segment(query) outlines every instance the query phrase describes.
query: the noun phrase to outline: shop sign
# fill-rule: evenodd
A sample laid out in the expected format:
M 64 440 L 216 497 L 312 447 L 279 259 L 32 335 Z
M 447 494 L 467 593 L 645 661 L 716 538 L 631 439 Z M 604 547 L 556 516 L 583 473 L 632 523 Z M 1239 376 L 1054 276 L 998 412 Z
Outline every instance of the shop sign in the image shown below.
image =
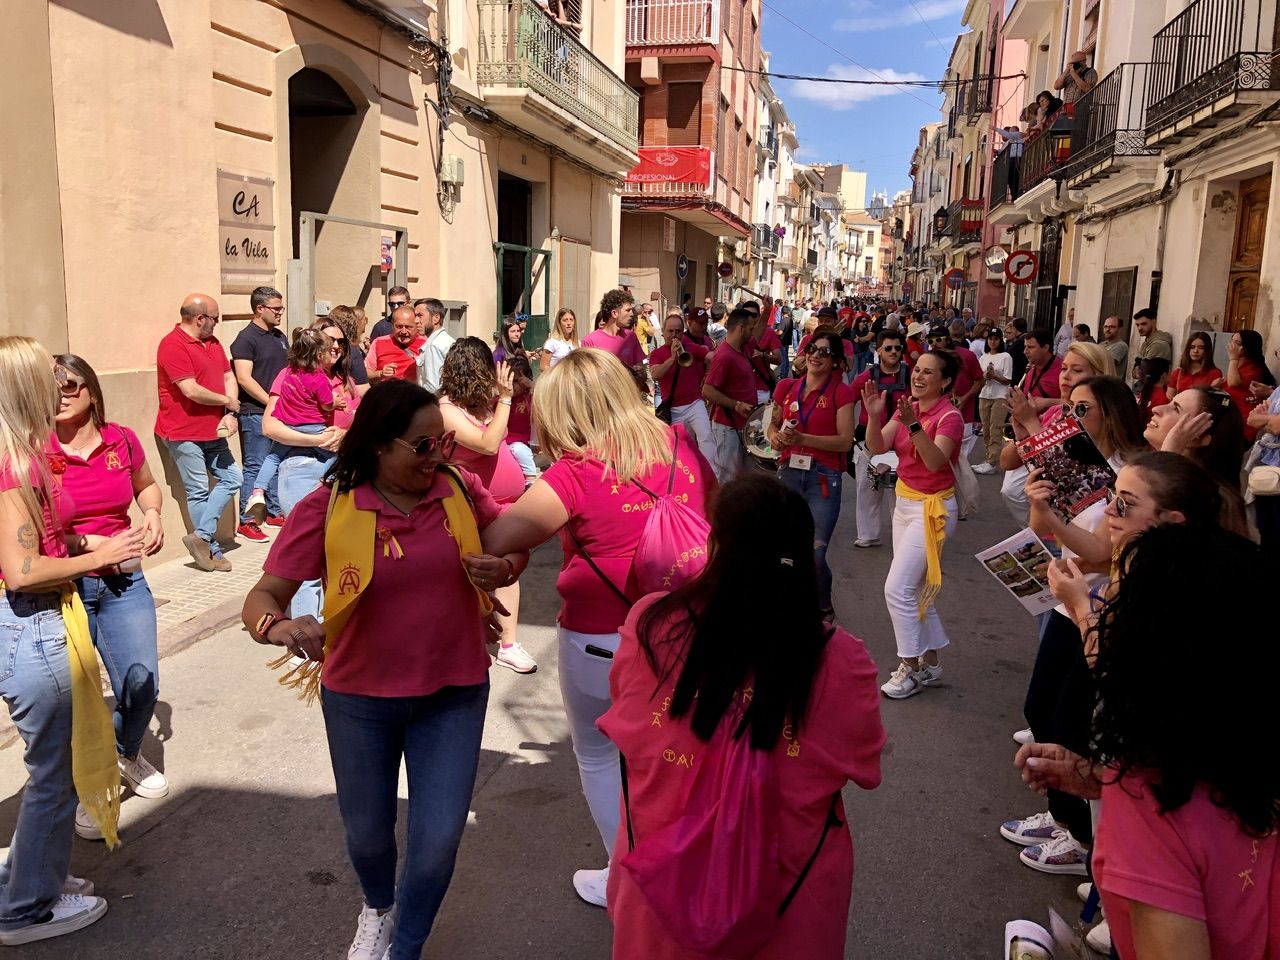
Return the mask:
M 221 277 L 223 293 L 248 293 L 256 286 L 274 284 L 276 277 L 274 223 L 274 180 L 266 176 L 219 167 L 217 171 L 217 188 Z

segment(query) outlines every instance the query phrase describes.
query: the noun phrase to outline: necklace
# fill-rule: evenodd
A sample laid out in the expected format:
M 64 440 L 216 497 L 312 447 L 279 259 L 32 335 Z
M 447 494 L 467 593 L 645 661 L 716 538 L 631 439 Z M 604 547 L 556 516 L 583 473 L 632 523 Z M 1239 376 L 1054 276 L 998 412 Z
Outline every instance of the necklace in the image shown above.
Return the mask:
M 79 459 L 85 459 L 87 454 L 90 453 L 100 445 L 102 441 L 101 434 L 95 434 L 93 440 L 82 445 L 73 445 L 70 443 L 59 440 L 59 444 L 64 452 Z
M 386 493 L 381 490 L 376 483 L 371 481 L 371 485 L 382 500 L 389 506 L 406 518 L 410 517 L 411 511 L 406 511 L 394 502 Z

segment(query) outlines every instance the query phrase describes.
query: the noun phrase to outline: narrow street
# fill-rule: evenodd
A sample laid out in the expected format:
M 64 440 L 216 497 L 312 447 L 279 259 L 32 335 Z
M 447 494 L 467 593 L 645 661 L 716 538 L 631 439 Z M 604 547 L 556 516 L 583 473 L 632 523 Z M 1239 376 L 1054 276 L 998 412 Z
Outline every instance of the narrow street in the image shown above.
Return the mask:
M 239 629 L 227 629 L 161 662 L 161 706 L 145 751 L 170 777 L 175 789 L 165 801 L 125 800 L 122 825 L 125 844 L 113 855 L 97 844 L 76 840 L 72 872 L 92 878 L 111 908 L 91 930 L 23 948 L 33 960 L 85 957 L 90 951 L 141 960 L 172 958 L 342 957 L 353 931 L 360 896 L 343 849 L 320 712 L 293 699 L 263 666 L 268 655 Z M 1017 863 L 1017 848 L 998 835 L 1000 821 L 1040 810 L 1038 799 L 1023 788 L 1010 765 L 1023 694 L 1035 650 L 1033 622 L 971 557 L 1013 530 L 998 497 L 998 478 L 982 478 L 984 507 L 947 545 L 940 610 L 954 643 L 944 658 L 946 685 L 904 702 L 882 701 L 888 733 L 882 788 L 869 794 L 850 787 L 845 798 L 854 831 L 857 866 L 847 956 L 857 958 L 908 957 L 919 960 L 997 957 L 1004 922 L 1017 916 L 1043 921 L 1049 903 L 1071 917 L 1076 879 L 1037 874 Z M 496 668 L 472 823 L 461 849 L 455 879 L 424 957 L 456 959 L 608 957 L 611 931 L 605 912 L 579 902 L 568 880 L 573 870 L 604 863 L 583 799 L 559 701 L 554 652 L 555 578 L 559 557 L 553 545 L 540 551 L 526 579 L 521 638 L 542 666 L 527 678 Z M 848 628 L 866 639 L 885 676 L 893 664 L 893 643 L 881 592 L 890 549 L 853 550 L 853 499 L 849 492 L 831 561 L 838 577 L 837 610 Z M 23 776 L 19 747 L 0 751 L 0 832 L 12 830 Z

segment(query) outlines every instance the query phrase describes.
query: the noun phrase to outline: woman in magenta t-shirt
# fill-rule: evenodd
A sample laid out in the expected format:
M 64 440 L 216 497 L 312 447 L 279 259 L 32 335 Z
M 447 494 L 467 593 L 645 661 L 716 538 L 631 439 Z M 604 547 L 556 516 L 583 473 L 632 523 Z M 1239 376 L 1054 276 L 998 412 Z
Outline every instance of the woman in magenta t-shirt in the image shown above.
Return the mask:
M 842 484 L 848 453 L 853 441 L 855 393 L 843 382 L 847 366 L 841 338 L 834 332 L 816 333 L 805 350 L 807 374 L 799 378 L 782 380 L 773 394 L 773 416 L 768 439 L 779 455 L 778 479 L 802 495 L 810 508 L 816 529 L 814 553 L 818 574 L 820 608 L 825 616 L 833 617 L 832 576 L 827 560 L 827 550 L 840 514 Z
M 881 689 L 889 697 L 902 700 L 940 682 L 939 650 L 950 643 L 933 602 L 941 587 L 941 554 L 946 538 L 953 533 L 957 519 L 953 465 L 959 457 L 964 428 L 963 417 L 952 402 L 952 390 L 961 365 L 951 351 L 932 351 L 921 356 L 911 371 L 911 397 L 901 396 L 889 424 L 882 426 L 887 401 L 874 385 L 866 384 L 861 398 L 868 417 L 866 440 L 872 457 L 892 449 L 898 456 L 896 503 L 893 518 L 893 560 L 883 588 L 901 662 Z
M 652 500 L 638 484 L 651 490 L 664 489 L 675 468 L 674 489 L 685 504 L 702 514 L 715 485 L 710 466 L 683 427 L 666 427 L 635 389 L 630 373 L 612 354 L 586 348 L 569 354 L 540 379 L 534 403 L 535 422 L 545 453 L 556 462 L 484 534 L 484 546 L 489 554 L 531 549 L 560 533 L 565 559 L 556 585 L 564 602 L 558 618 L 560 684 L 583 789 L 602 842 L 604 859 L 610 855 L 619 824 L 620 784 L 617 748 L 595 725 L 610 704 L 608 674 L 620 627 L 638 596 L 630 572 Z M 588 902 L 604 907 L 607 868 L 578 870 L 572 878 L 576 891 Z
M 446 356 L 441 373 L 440 405 L 446 432 L 454 434 L 457 445 L 453 461 L 474 473 L 497 502 L 504 506 L 515 502 L 525 490 L 525 474 L 506 442 L 513 405 L 513 372 L 505 362 L 495 365 L 492 352 L 480 337 L 463 337 L 455 342 Z M 498 664 L 523 675 L 537 670 L 536 662 L 517 640 L 520 595 L 519 584 L 513 583 L 497 592 L 499 601 L 510 613 L 501 618 L 503 632 L 496 660 Z
M 76 505 L 70 520 L 85 549 L 92 550 L 113 535 L 131 528 L 129 511 L 135 499 L 142 514 L 145 556 L 157 553 L 165 543 L 161 521 L 162 493 L 150 470 L 137 436 L 128 428 L 106 420 L 103 395 L 96 373 L 88 363 L 74 354 L 55 357 L 62 394 L 56 421 L 55 441 L 65 467 L 60 480 Z M 140 750 L 158 698 L 158 658 L 155 604 L 139 560 L 108 569 L 92 571 L 77 582 L 93 639 L 109 675 L 115 702 L 114 722 L 121 772 L 138 796 L 154 800 L 168 795 L 168 779 L 141 755 Z M 77 812 L 77 829 L 83 837 L 102 839 L 82 807 Z
M 723 488 L 713 510 L 712 541 L 718 546 L 701 577 L 669 595 L 652 595 L 639 602 L 625 621 L 610 678 L 611 706 L 598 723 L 626 759 L 629 819 L 636 845 L 680 819 L 697 764 L 707 762 L 708 742 L 744 721 L 751 748 L 772 755 L 779 791 L 777 863 L 788 891 L 812 856 L 812 865 L 770 939 L 752 960 L 839 960 L 844 957 L 853 874 L 853 851 L 843 801 L 832 802 L 849 780 L 868 790 L 880 784 L 880 755 L 885 741 L 876 686 L 876 667 L 860 639 L 824 623 L 812 599 L 818 589 L 815 567 L 807 561 L 815 533 L 810 511 L 801 496 L 760 475 L 735 480 Z M 608 889 L 615 960 L 697 960 L 700 956 L 686 947 L 678 921 L 655 910 L 629 870 L 627 824 L 619 825 Z M 768 583 L 770 603 L 743 603 L 743 584 Z M 824 824 L 834 810 L 835 827 L 824 834 Z

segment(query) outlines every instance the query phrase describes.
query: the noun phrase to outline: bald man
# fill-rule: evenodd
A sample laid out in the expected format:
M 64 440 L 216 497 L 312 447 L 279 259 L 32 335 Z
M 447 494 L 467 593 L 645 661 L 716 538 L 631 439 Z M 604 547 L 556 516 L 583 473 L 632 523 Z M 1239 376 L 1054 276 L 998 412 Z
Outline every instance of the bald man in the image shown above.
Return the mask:
M 385 379 L 405 379 L 417 382 L 417 370 L 418 356 L 427 341 L 418 331 L 418 321 L 412 306 L 404 306 L 396 309 L 391 315 L 392 331 L 389 335 L 380 337 L 371 342 L 366 366 L 370 382 L 375 383 Z
M 221 342 L 213 335 L 221 316 L 216 300 L 206 294 L 191 294 L 181 303 L 179 323 L 160 341 L 157 352 L 157 377 L 159 404 L 154 434 L 168 449 L 185 492 L 193 533 L 181 538 L 199 570 L 230 572 L 231 566 L 214 536 L 218 522 L 242 481 L 242 471 L 234 460 L 226 437 L 235 431 L 239 403 L 237 382 Z M 209 489 L 209 473 L 216 479 L 213 488 Z

